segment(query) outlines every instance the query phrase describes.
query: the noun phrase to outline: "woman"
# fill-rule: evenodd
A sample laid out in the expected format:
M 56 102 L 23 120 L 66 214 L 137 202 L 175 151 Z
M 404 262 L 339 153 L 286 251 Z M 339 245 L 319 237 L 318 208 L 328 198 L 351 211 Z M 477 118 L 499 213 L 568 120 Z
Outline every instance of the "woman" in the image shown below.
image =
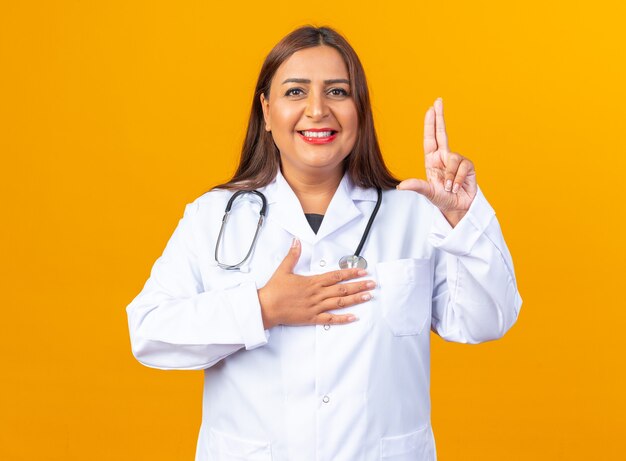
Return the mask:
M 305 27 L 288 34 L 268 55 L 260 72 L 239 168 L 232 180 L 190 204 L 141 293 L 127 308 L 133 353 L 146 366 L 165 369 L 205 369 L 203 417 L 196 460 L 436 460 L 435 447 L 430 422 L 429 377 L 429 329 L 450 341 L 473 343 L 499 338 L 515 323 L 521 303 L 510 257 L 493 211 L 477 186 L 472 162 L 448 150 L 441 99 L 426 112 L 424 138 L 427 181 L 412 179 L 398 183 L 384 165 L 376 139 L 364 71 L 349 43 L 332 29 Z M 227 225 L 220 231 L 226 204 L 237 190 L 259 190 L 267 200 L 267 216 L 254 244 L 260 205 L 258 195 L 247 194 L 234 200 Z M 367 259 L 367 270 L 357 258 L 340 259 L 357 254 Z M 238 271 L 227 269 L 245 260 Z

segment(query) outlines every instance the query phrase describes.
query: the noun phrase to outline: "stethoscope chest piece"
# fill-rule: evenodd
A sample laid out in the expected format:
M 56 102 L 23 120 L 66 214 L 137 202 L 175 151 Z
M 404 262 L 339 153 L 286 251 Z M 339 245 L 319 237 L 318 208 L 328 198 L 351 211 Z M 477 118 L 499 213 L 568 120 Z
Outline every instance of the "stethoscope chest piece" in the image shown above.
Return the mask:
M 342 257 L 339 261 L 339 267 L 342 269 L 356 268 L 365 269 L 367 268 L 367 263 L 366 259 L 361 256 L 353 255 L 348 255 Z

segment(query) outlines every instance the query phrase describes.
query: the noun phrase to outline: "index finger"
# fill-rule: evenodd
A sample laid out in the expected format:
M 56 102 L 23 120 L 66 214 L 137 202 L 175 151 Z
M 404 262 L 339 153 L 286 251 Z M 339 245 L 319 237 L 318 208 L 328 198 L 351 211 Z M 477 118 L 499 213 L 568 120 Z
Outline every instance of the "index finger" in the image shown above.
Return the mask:
M 332 286 L 343 281 L 365 276 L 367 275 L 367 271 L 363 269 L 357 268 L 351 268 L 347 269 L 342 269 L 333 271 L 323 274 L 319 275 L 321 285 L 324 287 Z
M 435 132 L 437 144 L 440 150 L 441 149 L 449 152 L 448 142 L 443 111 L 443 105 L 442 98 L 437 98 L 434 104 L 435 118 Z

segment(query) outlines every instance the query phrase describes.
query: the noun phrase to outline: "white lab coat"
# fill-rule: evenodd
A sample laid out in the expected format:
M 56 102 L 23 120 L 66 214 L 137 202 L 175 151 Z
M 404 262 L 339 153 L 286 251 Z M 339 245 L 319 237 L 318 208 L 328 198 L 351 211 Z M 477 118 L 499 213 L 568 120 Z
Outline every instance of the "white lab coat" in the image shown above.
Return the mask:
M 266 332 L 263 327 L 257 289 L 263 287 L 287 252 L 294 236 L 302 241 L 302 253 L 294 272 L 305 275 L 318 274 L 337 269 L 340 257 L 354 253 L 376 201 L 376 190 L 356 187 L 344 176 L 329 206 L 317 235 L 310 229 L 296 195 L 279 172 L 275 181 L 261 190 L 268 199 L 268 215 L 252 257 L 240 273 L 218 269 L 213 253 L 227 200 L 233 192 L 214 190 L 189 205 L 162 255 L 156 262 L 144 289 L 127 308 L 133 354 L 144 365 L 164 369 L 205 369 L 202 423 L 197 446 L 196 461 L 248 460 L 253 461 L 435 461 L 436 454 L 430 421 L 430 328 L 448 341 L 475 343 L 500 338 L 515 322 L 521 305 L 510 255 L 494 213 L 480 189 L 465 217 L 452 229 L 438 210 L 423 197 L 411 191 L 385 190 L 383 201 L 362 254 L 368 260 L 368 277 L 378 282 L 371 301 L 340 311 L 355 314 L 360 320 L 344 326 L 278 326 Z M 220 254 L 221 262 L 238 263 L 248 250 L 258 219 L 259 202 L 249 194 L 235 203 Z

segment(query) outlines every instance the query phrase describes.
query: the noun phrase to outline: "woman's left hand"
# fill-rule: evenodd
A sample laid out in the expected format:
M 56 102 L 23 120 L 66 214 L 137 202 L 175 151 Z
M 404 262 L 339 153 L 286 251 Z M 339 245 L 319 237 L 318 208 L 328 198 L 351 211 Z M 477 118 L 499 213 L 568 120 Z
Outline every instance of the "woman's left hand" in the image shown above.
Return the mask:
M 427 181 L 419 179 L 408 179 L 403 181 L 398 185 L 398 189 L 412 190 L 423 195 L 439 208 L 450 224 L 454 227 L 467 212 L 477 192 L 476 176 L 473 163 L 468 159 L 458 154 L 449 151 L 441 98 L 438 98 L 426 113 L 424 125 L 424 140 L 425 162 Z

